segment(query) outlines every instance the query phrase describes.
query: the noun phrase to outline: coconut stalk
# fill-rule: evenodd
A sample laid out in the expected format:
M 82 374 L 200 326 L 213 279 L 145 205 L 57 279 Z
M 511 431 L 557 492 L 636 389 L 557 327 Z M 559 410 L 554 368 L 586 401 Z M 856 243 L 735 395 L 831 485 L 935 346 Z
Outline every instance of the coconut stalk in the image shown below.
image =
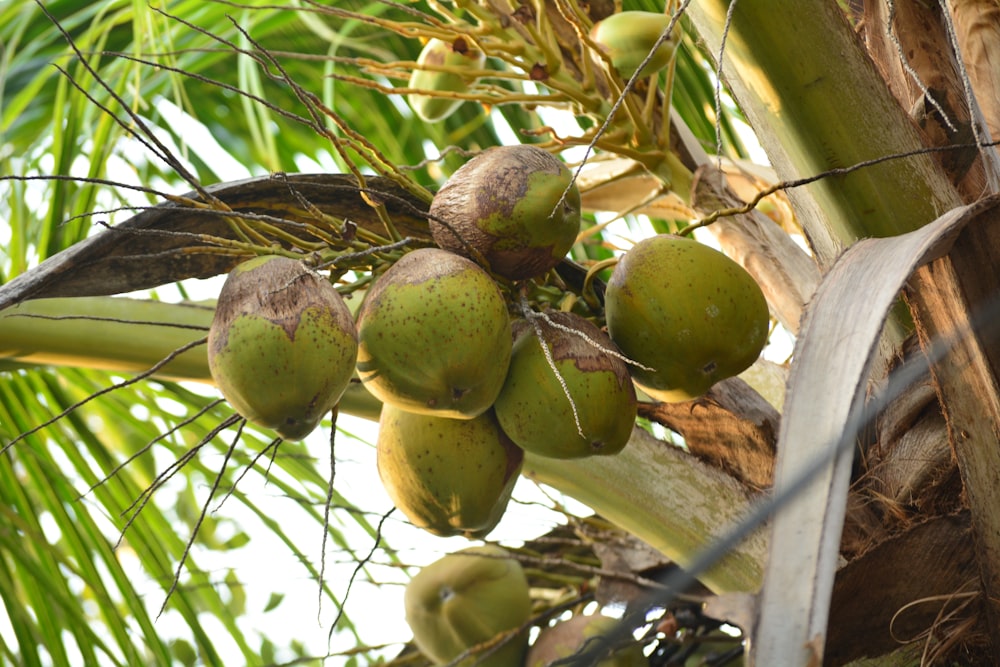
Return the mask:
M 722 75 L 756 133 L 780 180 L 793 180 L 887 156 L 923 149 L 923 144 L 911 120 L 888 89 L 838 5 L 834 0 L 745 0 L 735 4 L 722 62 Z M 844 249 L 859 238 L 892 236 L 916 229 L 961 203 L 954 189 L 929 155 L 919 155 L 893 160 L 790 190 L 789 196 L 820 263 L 827 265 Z M 724 0 L 691 3 L 687 12 L 711 52 L 719 53 L 730 2 Z
M 582 502 L 619 527 L 647 542 L 683 567 L 692 563 L 697 555 L 714 540 L 722 537 L 747 514 L 751 499 L 743 485 L 727 475 L 662 442 L 637 426 L 627 446 L 616 456 L 571 460 L 560 460 L 526 454 L 523 475 L 553 487 Z M 747 540 L 698 579 L 715 593 L 756 591 L 760 584 L 767 550 L 766 531 L 760 528 Z
M 569 461 L 526 455 L 524 474 L 583 502 L 603 516 L 647 542 L 681 565 L 689 563 L 714 537 L 719 537 L 746 514 L 751 498 L 743 483 L 637 428 L 620 455 Z M 211 304 L 180 304 L 115 297 L 80 297 L 30 300 L 0 312 L 0 363 L 74 366 L 128 372 L 144 372 L 179 349 L 206 335 L 214 310 Z M 706 574 L 701 581 L 715 592 L 756 590 L 760 586 L 767 549 L 764 531 L 760 531 Z M 180 353 L 157 372 L 155 376 L 212 384 L 204 346 Z M 352 383 L 338 407 L 342 412 L 376 421 L 382 405 L 359 383 Z
M 23 302 L 0 312 L 0 359 L 21 364 L 66 366 L 132 373 L 142 372 L 171 355 L 175 356 L 156 373 L 159 378 L 210 381 L 205 349 L 197 347 L 175 354 L 179 350 L 206 336 L 215 310 L 214 303 L 167 304 L 159 301 L 106 297 L 40 299 Z

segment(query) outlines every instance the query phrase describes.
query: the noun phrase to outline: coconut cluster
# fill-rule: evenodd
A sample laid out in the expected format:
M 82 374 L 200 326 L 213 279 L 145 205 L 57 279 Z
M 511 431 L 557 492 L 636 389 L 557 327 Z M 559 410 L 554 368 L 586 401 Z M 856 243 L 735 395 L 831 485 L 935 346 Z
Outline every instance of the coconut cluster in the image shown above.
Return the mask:
M 583 317 L 568 313 L 509 315 L 516 311 L 502 286 L 542 276 L 563 260 L 580 231 L 580 194 L 567 167 L 557 158 L 534 145 L 493 148 L 464 164 L 438 192 L 429 209 L 430 228 L 438 247 L 413 250 L 387 270 L 370 290 L 356 317 L 359 336 L 358 374 L 364 385 L 384 403 L 377 444 L 378 471 L 389 496 L 414 524 L 440 535 L 483 536 L 493 529 L 503 515 L 526 452 L 560 458 L 615 454 L 626 445 L 636 416 L 636 395 L 626 366 L 607 335 Z
M 234 268 L 223 287 L 208 339 L 209 366 L 222 394 L 243 417 L 288 439 L 303 439 L 337 403 L 354 377 L 383 403 L 377 445 L 378 472 L 389 496 L 410 522 L 440 536 L 485 537 L 502 519 L 526 453 L 559 460 L 620 453 L 630 439 L 637 412 L 636 385 L 658 401 L 686 401 L 701 395 L 717 381 L 743 371 L 757 359 L 768 334 L 768 308 L 759 287 L 744 269 L 721 253 L 688 238 L 663 234 L 637 243 L 618 261 L 605 290 L 605 329 L 572 312 L 527 311 L 512 302 L 510 286 L 545 275 L 562 260 L 580 232 L 580 196 L 563 162 L 534 146 L 495 148 L 466 163 L 440 190 L 428 212 L 437 247 L 410 250 L 376 279 L 354 317 L 332 284 L 296 259 L 277 256 L 257 257 Z M 407 616 L 421 651 L 442 665 L 497 634 L 520 627 L 531 614 L 527 588 L 519 563 L 504 552 L 487 549 L 450 555 L 413 578 L 406 595 Z M 541 666 L 604 627 L 599 618 L 554 632 L 528 660 Z M 528 639 L 522 637 L 482 665 L 521 665 Z M 607 665 L 637 665 L 633 656 L 623 655 Z
M 606 287 L 606 331 L 574 312 L 529 312 L 511 304 L 509 285 L 543 275 L 561 262 L 580 230 L 580 196 L 565 164 L 536 146 L 495 147 L 466 163 L 440 190 L 428 210 L 433 234 L 440 247 L 411 250 L 377 278 L 353 318 L 336 288 L 298 260 L 277 256 L 257 257 L 233 269 L 222 291 L 209 337 L 209 363 L 214 379 L 228 401 L 242 416 L 289 439 L 304 438 L 337 403 L 354 375 L 383 405 L 377 445 L 378 470 L 388 494 L 412 523 L 438 535 L 484 536 L 494 528 L 504 513 L 525 454 L 564 459 L 617 454 L 628 443 L 637 413 L 636 385 L 660 401 L 683 401 L 702 395 L 715 382 L 743 371 L 758 357 L 768 334 L 768 309 L 758 285 L 741 267 L 721 253 L 690 239 L 665 234 L 639 242 L 620 259 Z

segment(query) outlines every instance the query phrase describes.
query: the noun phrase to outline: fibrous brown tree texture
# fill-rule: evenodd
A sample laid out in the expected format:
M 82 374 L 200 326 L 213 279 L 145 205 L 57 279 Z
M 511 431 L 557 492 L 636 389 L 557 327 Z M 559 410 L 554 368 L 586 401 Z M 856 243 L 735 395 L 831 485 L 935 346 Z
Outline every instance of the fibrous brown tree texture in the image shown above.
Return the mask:
M 865 3 L 864 30 L 868 49 L 892 92 L 904 108 L 909 110 L 927 146 L 938 147 L 972 143 L 974 139 L 968 105 L 958 63 L 947 31 L 940 4 L 910 0 L 899 0 L 890 6 L 885 1 Z M 976 147 L 968 147 L 935 154 L 936 158 L 968 203 L 981 195 L 986 185 L 986 175 L 983 162 Z
M 951 14 L 955 32 L 955 36 L 976 101 L 993 141 L 1000 141 L 1000 4 L 995 0 L 947 0 L 946 4 Z M 1000 160 L 1000 147 L 993 147 L 994 167 Z M 999 184 L 994 180 L 991 185 L 995 189 Z
M 948 428 L 950 442 L 956 457 L 971 511 L 971 522 L 983 593 L 986 601 L 986 622 L 990 628 L 1000 628 L 1000 511 L 1000 389 L 998 355 L 1000 332 L 997 327 L 997 296 L 1000 292 L 1000 215 L 993 208 L 964 230 L 949 255 L 920 270 L 915 276 L 907 297 L 913 311 L 921 341 L 932 360 L 931 369 Z M 949 351 L 944 355 L 934 354 L 939 345 L 948 345 Z M 1000 638 L 993 633 L 994 651 L 1000 651 Z

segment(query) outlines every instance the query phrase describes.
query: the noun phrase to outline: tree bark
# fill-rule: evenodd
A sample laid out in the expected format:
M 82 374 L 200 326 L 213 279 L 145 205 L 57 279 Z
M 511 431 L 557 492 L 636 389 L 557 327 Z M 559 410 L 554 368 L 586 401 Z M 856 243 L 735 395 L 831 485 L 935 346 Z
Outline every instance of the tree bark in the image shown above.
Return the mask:
M 911 284 L 907 298 L 912 308 L 921 342 L 931 361 L 931 369 L 971 512 L 971 521 L 988 626 L 995 656 L 1000 654 L 1000 490 L 1000 307 L 1000 210 L 995 197 L 982 203 L 984 211 L 964 231 L 949 254 L 917 272 Z

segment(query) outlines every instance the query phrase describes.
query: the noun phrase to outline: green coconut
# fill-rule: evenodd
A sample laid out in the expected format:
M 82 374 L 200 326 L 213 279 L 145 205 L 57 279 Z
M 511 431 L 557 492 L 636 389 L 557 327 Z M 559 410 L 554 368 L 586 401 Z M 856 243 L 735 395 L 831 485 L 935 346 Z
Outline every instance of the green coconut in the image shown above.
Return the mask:
M 494 406 L 498 420 L 505 433 L 518 445 L 529 452 L 555 458 L 576 458 L 594 455 L 612 455 L 624 448 L 630 438 L 637 411 L 636 395 L 627 365 L 617 353 L 617 347 L 597 326 L 576 314 L 556 312 L 535 317 L 534 324 L 523 319 L 514 323 L 515 340 L 510 368 L 503 388 Z M 537 335 L 536 324 L 551 355 L 551 366 Z
M 624 11 L 612 15 L 595 24 L 591 32 L 591 37 L 606 53 L 622 78 L 630 79 L 651 51 L 651 59 L 643 68 L 639 76 L 648 76 L 666 67 L 670 62 L 680 38 L 679 24 L 675 22 L 675 28 L 669 37 L 657 46 L 658 39 L 669 26 L 672 17 L 662 13 L 642 11 Z
M 470 260 L 440 249 L 424 248 L 406 254 L 375 282 L 359 309 L 357 323 L 360 344 L 357 367 L 360 378 L 371 393 L 384 402 L 411 411 L 455 418 L 471 418 L 483 413 L 493 404 L 503 385 L 511 354 L 511 332 L 506 303 L 497 285 L 487 273 Z
M 411 93 L 407 95 L 408 102 L 418 117 L 427 122 L 437 122 L 449 117 L 464 101 L 459 98 L 437 95 L 432 93 L 463 93 L 468 90 L 470 78 L 461 72 L 465 70 L 481 69 L 485 62 L 485 54 L 472 45 L 465 39 L 460 37 L 452 42 L 435 39 L 428 40 L 417 59 L 418 66 L 411 74 L 408 85 L 412 89 L 425 91 L 429 94 Z M 451 71 L 423 68 L 448 67 Z
M 665 402 L 685 401 L 701 396 L 716 382 L 739 374 L 757 359 L 767 340 L 770 320 L 767 303 L 758 285 L 746 270 L 722 253 L 692 239 L 671 235 L 658 235 L 638 243 L 621 258 L 608 282 L 605 298 L 606 321 L 610 337 L 627 357 L 645 367 L 632 366 L 630 370 L 635 380 L 650 396 Z
M 261 256 L 242 263 L 231 271 L 220 293 L 208 340 L 208 362 L 213 379 L 225 398 L 238 413 L 256 425 L 275 430 L 286 440 L 303 439 L 339 401 L 351 379 L 357 357 L 358 339 L 352 316 L 339 293 L 329 282 L 297 260 L 278 256 Z
M 473 419 L 463 420 L 417 414 L 386 404 L 382 409 L 376 446 L 378 472 L 386 492 L 397 507 L 414 525 L 440 536 L 463 535 L 470 537 L 483 537 L 493 529 L 502 517 L 522 466 L 523 452 L 501 430 L 492 411 Z
M 436 194 L 430 208 L 430 227 L 434 240 L 440 247 L 488 264 L 491 271 L 513 281 L 542 275 L 559 263 L 573 245 L 579 232 L 581 198 L 570 171 L 561 160 L 546 151 L 531 145 L 493 147 L 459 168 Z
M 527 579 L 521 566 L 507 551 L 499 547 L 489 545 L 469 548 L 446 556 L 420 570 L 407 585 L 404 595 L 404 605 L 407 622 L 413 632 L 414 642 L 424 655 L 439 665 L 447 664 L 464 652 L 525 624 L 532 613 Z M 528 632 L 522 632 L 507 640 L 494 651 L 487 649 L 458 663 L 458 667 L 517 667 L 521 665 L 528 641 Z

